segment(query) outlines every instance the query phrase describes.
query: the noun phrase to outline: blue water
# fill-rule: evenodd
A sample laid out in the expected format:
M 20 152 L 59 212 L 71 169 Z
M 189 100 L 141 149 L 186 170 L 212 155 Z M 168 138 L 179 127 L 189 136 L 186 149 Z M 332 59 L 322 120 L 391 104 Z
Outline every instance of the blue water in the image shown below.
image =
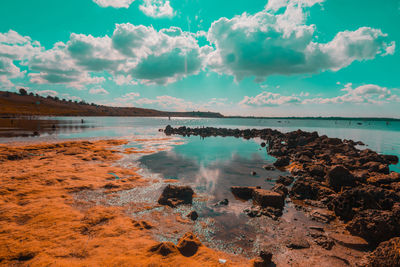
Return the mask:
M 288 119 L 248 119 L 226 118 L 221 119 L 205 118 L 173 118 L 169 120 L 165 118 L 106 117 L 81 117 L 77 118 L 65 117 L 40 117 L 39 120 L 55 119 L 59 121 L 57 128 L 53 133 L 46 133 L 39 137 L 9 138 L 0 138 L 0 143 L 12 141 L 51 140 L 78 138 L 122 137 L 129 138 L 133 136 L 165 136 L 157 131 L 169 124 L 173 126 L 187 126 L 194 127 L 203 126 L 233 128 L 272 128 L 284 132 L 300 129 L 307 131 L 317 131 L 320 135 L 324 134 L 328 136 L 364 142 L 369 148 L 383 154 L 393 154 L 400 157 L 400 121 L 389 122 L 372 120 L 367 121 L 363 120 L 332 120 L 302 119 L 298 120 Z M 199 138 L 186 138 L 184 146 L 178 146 L 174 148 L 173 153 L 198 161 L 202 164 L 209 164 L 218 159 L 227 159 L 236 154 L 242 155 L 245 150 L 252 145 L 257 146 L 255 141 L 236 140 L 228 138 L 220 138 L 204 141 Z M 392 170 L 400 171 L 400 166 L 391 166 Z M 246 157 L 251 156 L 246 153 Z

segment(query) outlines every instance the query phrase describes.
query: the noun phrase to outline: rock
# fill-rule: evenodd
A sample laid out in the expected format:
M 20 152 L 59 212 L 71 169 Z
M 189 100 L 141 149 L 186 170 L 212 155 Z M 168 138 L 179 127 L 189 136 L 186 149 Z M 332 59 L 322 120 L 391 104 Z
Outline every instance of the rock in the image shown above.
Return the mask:
M 395 237 L 397 238 L 392 238 L 391 240 L 383 242 L 368 256 L 368 262 L 367 266 L 370 267 L 391 267 L 400 266 L 400 249 L 399 251 L 400 243 L 400 237 Z
M 192 188 L 188 186 L 168 185 L 169 186 L 165 187 L 159 199 L 158 198 L 158 203 L 162 205 L 167 205 L 173 207 L 175 207 L 181 204 L 191 204 L 192 202 L 194 192 L 193 192 Z
M 282 184 L 278 183 L 273 187 L 271 188 L 271 192 L 272 191 L 276 192 L 284 196 L 285 197 L 286 197 L 288 193 L 288 189 Z
M 266 170 L 275 170 L 275 167 L 273 165 L 267 164 L 269 165 L 265 165 L 262 167 Z
M 300 249 L 309 248 L 310 246 L 309 242 L 307 241 L 305 237 L 299 234 L 294 234 L 293 236 L 286 241 L 286 246 L 289 248 L 296 249 Z
M 192 211 L 186 216 L 189 218 L 194 221 L 197 220 L 198 216 L 198 213 L 196 211 Z
M 252 198 L 253 192 L 256 189 L 261 187 L 255 187 L 237 186 L 233 186 L 232 185 L 231 190 L 234 195 L 235 196 L 241 199 L 248 200 Z
M 170 255 L 168 254 L 178 253 L 178 248 L 171 242 L 162 242 L 150 248 L 149 251 L 164 256 Z
M 362 167 L 362 168 L 367 169 L 371 172 L 377 172 L 387 174 L 389 174 L 389 166 L 380 162 L 366 162 Z
M 264 147 L 262 148 L 266 147 L 266 143 L 264 142 L 263 141 L 260 145 L 262 146 L 260 147 Z
M 199 247 L 203 245 L 201 243 L 198 239 L 193 233 L 189 232 L 188 231 L 178 242 L 177 247 L 181 254 L 187 257 L 189 257 L 195 255 L 197 252 Z
M 335 166 L 329 170 L 326 176 L 326 180 L 329 186 L 335 190 L 338 191 L 344 186 L 350 186 L 354 185 L 355 180 L 353 175 L 350 173 L 348 169 L 343 166 L 339 165 L 338 165 L 336 166 Z
M 373 210 L 371 209 L 362 211 L 356 214 L 353 219 L 346 227 L 351 234 L 359 236 L 363 238 L 373 245 L 379 244 L 381 242 L 386 241 L 396 236 L 400 236 L 400 218 L 396 214 L 391 211 Z
M 364 239 L 360 237 L 346 234 L 334 233 L 333 233 L 328 236 L 331 238 L 337 243 L 343 246 L 353 249 L 360 250 L 364 250 L 368 249 L 369 245 L 367 241 Z
M 252 171 L 251 174 L 252 176 L 256 176 L 258 174 L 254 171 Z
M 310 199 L 315 200 L 319 197 L 318 196 L 320 185 L 311 179 L 303 178 L 298 178 L 293 185 L 291 190 L 290 191 L 290 195 L 295 199 L 303 200 L 306 199 Z
M 325 168 L 323 166 L 319 165 L 313 165 L 309 167 L 309 173 L 313 176 L 324 177 L 325 175 Z
M 228 199 L 224 199 L 224 200 L 218 202 L 213 206 L 225 206 L 229 204 L 229 200 Z
M 279 209 L 283 209 L 284 203 L 284 196 L 283 196 L 279 193 L 274 192 L 269 190 L 261 189 L 257 189 L 253 190 L 253 195 L 252 195 L 254 202 L 262 207 L 273 207 Z
M 383 159 L 389 164 L 394 164 L 394 165 L 398 163 L 399 161 L 399 160 L 398 156 L 394 155 L 382 155 Z
M 346 221 L 351 220 L 358 210 L 362 210 L 371 209 L 388 210 L 392 209 L 394 203 L 400 201 L 400 197 L 392 191 L 370 185 L 364 185 L 344 191 L 343 193 L 333 198 L 330 204 L 330 208 L 334 211 L 337 216 Z
M 324 209 L 313 209 L 310 215 L 313 220 L 324 223 L 329 223 L 336 218 L 334 213 L 331 211 Z
M 311 232 L 310 235 L 313 239 L 314 242 L 318 245 L 327 250 L 331 250 L 334 245 L 335 245 L 334 241 L 325 234 L 319 231 L 313 231 L 315 232 Z
M 293 183 L 294 179 L 292 176 L 280 176 L 276 181 L 276 183 L 279 183 L 284 185 L 287 186 L 291 185 Z
M 277 159 L 273 165 L 276 167 L 284 167 L 290 164 L 290 158 L 287 156 L 282 156 Z

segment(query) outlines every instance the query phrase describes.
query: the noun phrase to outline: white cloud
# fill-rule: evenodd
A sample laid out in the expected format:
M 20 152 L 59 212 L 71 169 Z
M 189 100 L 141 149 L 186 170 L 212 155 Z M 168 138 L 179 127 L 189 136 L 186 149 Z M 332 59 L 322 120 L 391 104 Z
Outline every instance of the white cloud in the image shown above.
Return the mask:
M 129 6 L 136 0 L 93 0 L 95 3 L 102 7 L 106 7 L 123 8 L 129 8 Z
M 287 104 L 297 104 L 301 103 L 301 102 L 300 98 L 293 96 L 283 96 L 277 93 L 265 92 L 263 92 L 258 95 L 254 97 L 245 96 L 243 100 L 239 103 L 240 105 L 253 106 L 257 106 L 261 107 L 266 106 L 275 106 Z
M 386 43 L 387 35 L 380 30 L 367 27 L 362 27 L 355 31 L 347 31 L 339 32 L 330 42 L 324 43 L 315 42 L 315 25 L 307 25 L 305 21 L 306 17 L 303 8 L 319 1 L 279 1 L 275 4 L 284 3 L 285 9 L 283 13 L 274 13 L 274 8 L 270 7 L 271 10 L 264 10 L 253 15 L 243 14 L 230 19 L 222 18 L 214 22 L 208 32 L 208 40 L 215 45 L 216 50 L 208 57 L 208 67 L 217 72 L 232 75 L 238 80 L 248 77 L 255 77 L 257 82 L 264 81 L 269 75 L 288 75 L 304 73 L 315 73 L 326 70 L 336 71 L 349 65 L 353 62 L 371 59 L 380 54 L 389 53 L 394 49 L 394 42 L 390 44 Z
M 170 17 L 174 16 L 174 12 L 172 7 L 170 5 L 170 1 L 166 0 L 144 0 L 143 4 L 139 6 L 140 9 L 145 15 L 156 18 L 166 17 Z
M 136 85 L 137 83 L 132 77 L 131 75 L 117 75 L 114 79 L 115 83 L 120 86 L 125 85 Z
M 345 103 L 368 104 L 380 104 L 390 102 L 399 102 L 399 96 L 392 93 L 392 91 L 387 88 L 372 84 L 362 85 L 357 87 L 353 89 L 353 84 L 349 83 L 340 91 L 346 92 L 345 94 L 338 96 L 330 98 L 314 98 L 306 99 L 301 103 L 306 104 L 338 104 Z
M 90 89 L 89 93 L 92 94 L 101 95 L 105 95 L 109 94 L 109 92 L 103 88 L 93 88 L 91 89 Z
M 57 92 L 53 90 L 42 90 L 40 91 L 36 90 L 33 92 L 42 96 L 51 96 L 53 97 L 58 96 L 58 92 Z
M 310 7 L 318 3 L 319 4 L 320 4 L 325 1 L 323 0 L 268 0 L 268 2 L 266 6 L 265 7 L 266 10 L 273 10 L 275 11 L 287 6 L 290 4 L 294 4 L 298 5 L 302 7 Z

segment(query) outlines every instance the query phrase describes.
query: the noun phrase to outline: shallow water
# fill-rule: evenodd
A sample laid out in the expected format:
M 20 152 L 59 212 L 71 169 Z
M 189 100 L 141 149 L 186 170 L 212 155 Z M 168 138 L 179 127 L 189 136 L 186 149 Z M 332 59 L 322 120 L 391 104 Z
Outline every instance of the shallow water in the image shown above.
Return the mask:
M 148 136 L 165 136 L 157 130 L 169 124 L 173 126 L 182 126 L 199 127 L 203 126 L 233 128 L 270 128 L 285 132 L 301 129 L 307 131 L 316 131 L 320 134 L 363 142 L 379 153 L 400 155 L 400 121 L 392 121 L 388 122 L 379 120 L 329 120 L 307 119 L 247 119 L 225 118 L 221 119 L 207 118 L 173 118 L 169 120 L 165 118 L 108 117 L 36 117 L 30 119 L 29 123 L 25 121 L 18 123 L 18 119 L 14 119 L 14 126 L 12 127 L 4 122 L 0 123 L 0 142 L 40 140 L 54 140 L 76 138 L 131 137 L 135 135 Z M 176 149 L 175 154 L 188 153 L 195 157 L 199 150 L 202 149 L 209 152 L 207 157 L 212 161 L 223 153 L 213 148 L 216 143 L 211 141 L 203 142 L 199 139 L 187 139 L 190 147 L 187 151 Z M 233 143 L 225 153 L 230 154 L 236 153 L 235 147 L 241 143 Z M 39 131 L 40 136 L 27 136 L 35 131 Z M 392 170 L 400 171 L 400 166 L 391 166 Z M 222 139 L 217 142 L 223 142 L 229 144 L 230 139 Z M 3 137 L 5 132 L 9 133 L 8 138 Z M 242 150 L 245 145 L 237 148 Z M 24 137 L 14 137 L 20 135 Z

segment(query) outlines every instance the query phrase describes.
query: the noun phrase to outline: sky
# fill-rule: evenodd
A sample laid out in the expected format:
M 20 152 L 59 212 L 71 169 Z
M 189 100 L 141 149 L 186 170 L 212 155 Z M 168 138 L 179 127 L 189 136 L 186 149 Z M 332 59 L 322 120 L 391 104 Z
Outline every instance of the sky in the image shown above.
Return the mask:
M 254 0 L 248 1 L 214 0 L 11 0 L 1 0 L 0 5 L 0 90 L 15 91 L 22 87 L 37 94 L 113 106 L 127 106 L 179 111 L 191 111 L 195 110 L 220 112 L 225 115 L 262 116 L 293 116 L 400 117 L 400 0 Z

